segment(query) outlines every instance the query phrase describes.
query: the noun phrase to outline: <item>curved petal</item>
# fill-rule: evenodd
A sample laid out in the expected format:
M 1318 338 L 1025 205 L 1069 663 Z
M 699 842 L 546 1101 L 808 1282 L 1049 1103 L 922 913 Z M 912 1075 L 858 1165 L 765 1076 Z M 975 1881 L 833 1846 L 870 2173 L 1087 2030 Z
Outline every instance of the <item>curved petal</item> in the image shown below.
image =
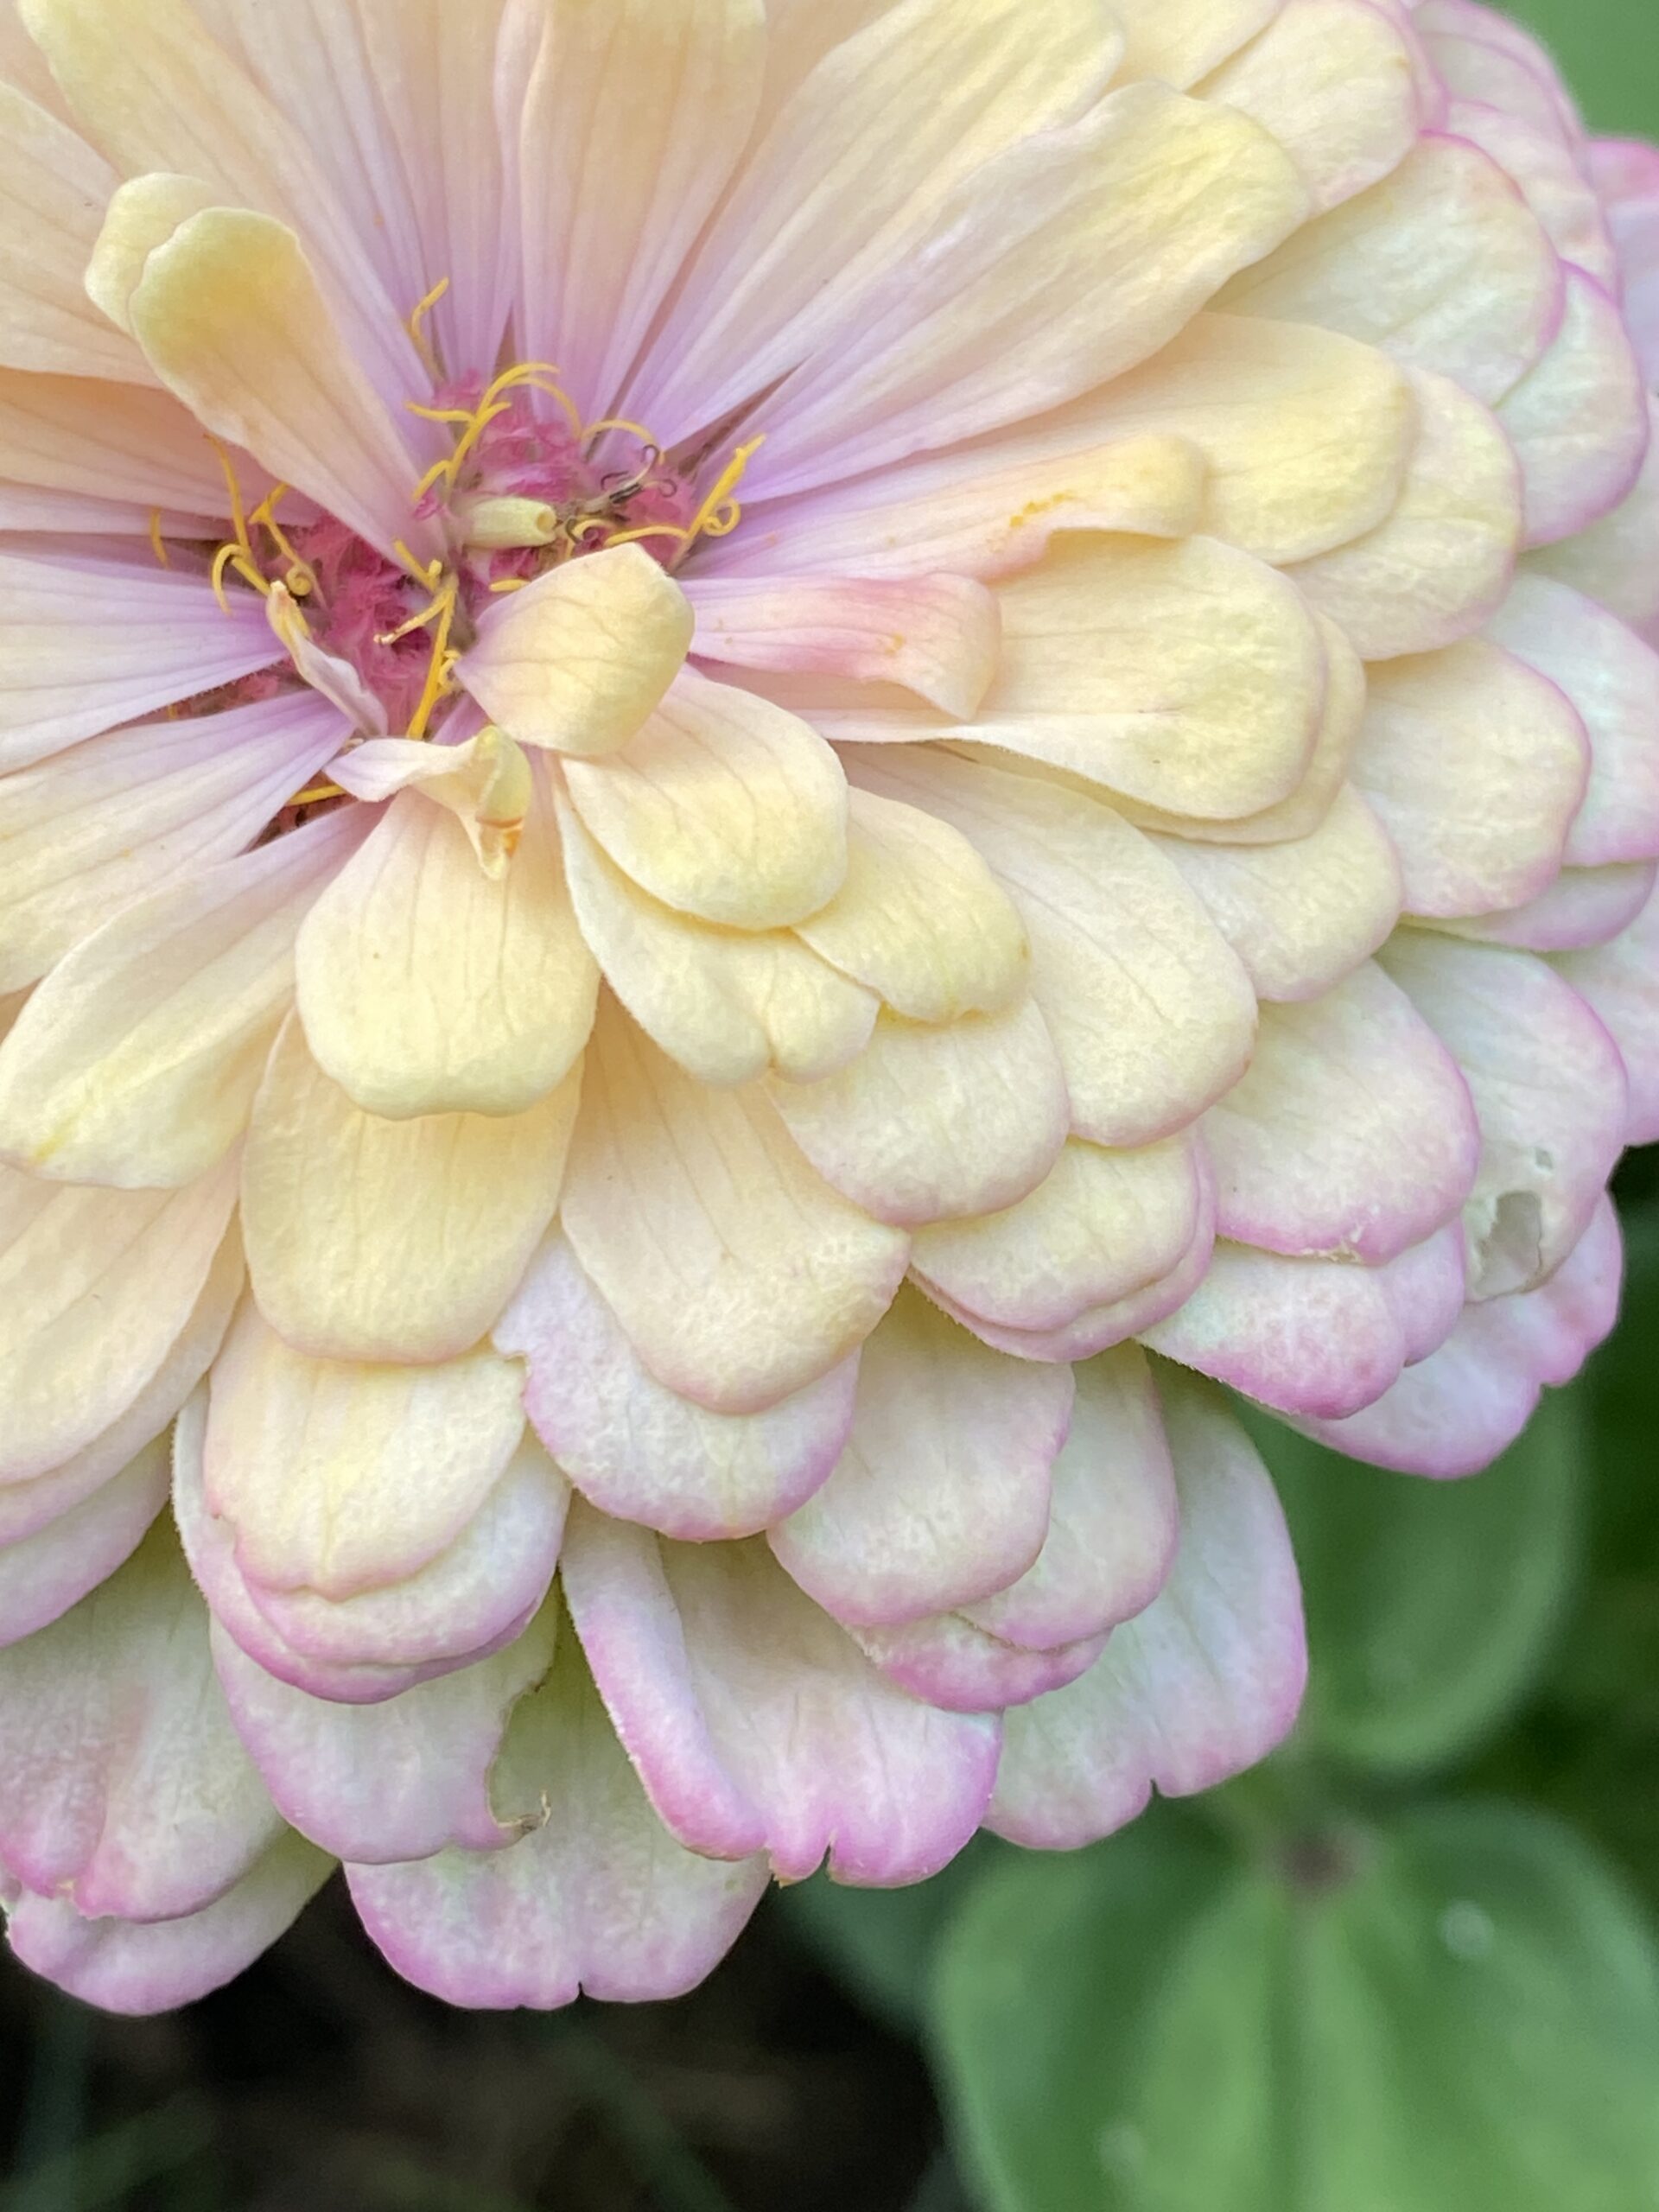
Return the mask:
M 1154 1789 L 1177 1796 L 1208 1788 L 1260 1759 L 1287 1733 L 1300 1702 L 1307 1667 L 1299 1585 L 1284 1520 L 1265 1466 L 1215 1393 L 1164 1372 L 1159 1377 L 1180 1506 L 1181 1539 L 1165 1591 L 1138 1618 L 1115 1630 L 1103 1658 L 1073 1686 L 1009 1713 L 989 1822 L 998 1833 L 1030 1847 L 1071 1848 L 1113 1832 L 1143 1809 Z
M 743 1415 L 711 1412 L 655 1381 L 582 1270 L 565 1238 L 556 1230 L 543 1244 L 512 1304 L 493 1332 L 498 1349 L 528 1363 L 525 1409 L 547 1448 L 581 1492 L 604 1512 L 690 1541 L 740 1538 L 771 1526 L 803 1503 L 824 1482 L 842 1451 L 853 1418 L 858 1356 L 762 1412 Z
M 916 1620 L 1004 1589 L 1034 1563 L 1050 1522 L 1050 1472 L 1071 1422 L 1072 1385 L 1070 1370 L 1018 1362 L 986 1349 L 912 1290 L 901 1295 L 862 1350 L 853 1424 L 841 1458 L 811 1498 L 768 1533 L 772 1550 L 794 1581 L 830 1613 L 848 1625 L 880 1626 Z

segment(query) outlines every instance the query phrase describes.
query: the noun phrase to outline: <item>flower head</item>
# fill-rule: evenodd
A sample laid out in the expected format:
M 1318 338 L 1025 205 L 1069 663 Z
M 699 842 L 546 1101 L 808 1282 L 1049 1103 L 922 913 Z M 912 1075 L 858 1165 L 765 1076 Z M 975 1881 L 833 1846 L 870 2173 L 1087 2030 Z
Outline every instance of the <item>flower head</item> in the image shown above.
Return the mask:
M 1631 321 L 1651 325 L 1656 157 L 1591 146 L 1538 48 L 1461 0 L 0 0 L 0 1878 L 19 1955 L 102 2004 L 165 2006 L 235 1973 L 341 1859 L 367 1927 L 404 1974 L 469 2005 L 671 1993 L 714 1962 L 772 1873 L 895 1885 L 937 1870 L 983 1821 L 1028 1844 L 1072 1844 L 1259 1758 L 1291 1724 L 1305 1665 L 1296 1575 L 1272 1487 L 1218 1383 L 1370 1460 L 1440 1476 L 1484 1465 L 1611 1323 L 1619 1244 L 1604 1186 L 1624 1142 L 1659 1133 L 1659 490 Z

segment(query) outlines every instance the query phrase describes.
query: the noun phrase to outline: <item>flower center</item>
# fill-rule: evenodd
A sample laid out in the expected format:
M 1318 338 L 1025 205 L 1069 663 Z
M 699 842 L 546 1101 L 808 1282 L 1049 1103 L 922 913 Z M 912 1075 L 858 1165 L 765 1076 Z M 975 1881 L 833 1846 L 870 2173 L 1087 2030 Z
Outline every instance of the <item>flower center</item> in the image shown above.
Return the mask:
M 565 563 L 626 543 L 639 543 L 668 569 L 678 569 L 702 538 L 728 536 L 741 517 L 735 494 L 759 441 L 728 449 L 726 424 L 670 451 L 642 423 L 615 416 L 586 423 L 550 363 L 520 362 L 493 378 L 446 378 L 424 334 L 424 319 L 447 287 L 440 285 L 418 307 L 408 327 L 435 374 L 434 404 L 407 402 L 410 412 L 449 431 L 451 448 L 410 489 L 412 518 L 438 526 L 445 550 L 423 563 L 399 539 L 391 557 L 329 514 L 284 524 L 279 512 L 290 487 L 279 485 L 250 510 L 227 452 L 219 448 L 230 498 L 232 534 L 215 552 L 208 578 L 223 607 L 238 585 L 257 591 L 300 677 L 328 690 L 330 672 L 382 714 L 386 731 L 419 740 L 432 735 L 457 689 L 453 675 L 493 598 L 520 590 Z M 157 515 L 151 534 L 159 561 L 171 564 Z M 247 681 L 263 695 L 271 687 L 269 671 Z M 308 804 L 335 791 L 329 785 L 290 804 Z

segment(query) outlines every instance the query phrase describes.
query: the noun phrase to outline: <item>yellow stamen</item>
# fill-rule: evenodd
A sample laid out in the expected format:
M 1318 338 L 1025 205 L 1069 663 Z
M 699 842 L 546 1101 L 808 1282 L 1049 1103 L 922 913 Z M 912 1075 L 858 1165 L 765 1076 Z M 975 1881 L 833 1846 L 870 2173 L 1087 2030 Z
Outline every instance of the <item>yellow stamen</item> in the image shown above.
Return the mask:
M 745 474 L 750 460 L 766 441 L 763 435 L 738 448 L 702 505 L 688 532 L 688 543 L 704 535 L 719 537 L 730 534 L 741 519 L 741 507 L 732 496 Z
M 299 808 L 346 795 L 342 788 L 334 783 L 324 783 L 307 789 L 289 800 L 286 804 L 290 808 Z
M 445 276 L 427 293 L 413 310 L 405 325 L 408 334 L 428 369 L 435 378 L 441 372 L 441 365 L 432 341 L 425 328 L 427 319 L 450 289 L 450 279 Z
M 461 656 L 451 650 L 449 643 L 458 604 L 459 580 L 452 576 L 440 595 L 442 605 L 423 694 L 410 723 L 408 735 L 416 741 L 426 738 L 433 712 L 442 698 L 452 690 L 451 674 Z
M 488 588 L 492 594 L 499 595 L 517 593 L 527 588 L 531 579 L 518 577 L 512 577 L 493 582 Z
M 289 563 L 285 581 L 289 591 L 296 598 L 310 597 L 316 588 L 315 573 L 296 551 L 275 520 L 274 509 L 290 487 L 284 484 L 277 484 L 250 516 L 250 524 L 265 528 L 281 556 Z
M 413 402 L 405 402 L 406 410 L 423 418 L 461 426 L 461 433 L 450 454 L 427 471 L 411 493 L 412 504 L 418 505 L 442 481 L 452 491 L 458 486 L 461 471 L 491 424 L 508 411 L 512 402 L 503 396 L 518 390 L 534 389 L 554 399 L 565 414 L 578 441 L 584 435 L 581 412 L 556 381 L 560 371 L 552 364 L 524 361 L 505 371 L 492 382 L 474 410 L 432 409 Z
M 604 432 L 613 431 L 627 433 L 638 438 L 643 445 L 660 451 L 660 448 L 648 429 L 627 418 L 605 418 L 586 426 L 581 433 L 581 442 L 587 445 Z
M 159 507 L 151 512 L 149 527 L 149 538 L 158 564 L 164 569 L 170 569 L 171 562 L 162 532 L 162 512 Z

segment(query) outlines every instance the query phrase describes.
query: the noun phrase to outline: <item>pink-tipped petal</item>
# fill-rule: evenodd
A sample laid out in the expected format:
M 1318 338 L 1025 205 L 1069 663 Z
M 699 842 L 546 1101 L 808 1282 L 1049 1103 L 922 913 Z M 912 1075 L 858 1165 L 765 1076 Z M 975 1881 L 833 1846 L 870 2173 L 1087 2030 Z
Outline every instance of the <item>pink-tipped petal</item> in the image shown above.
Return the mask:
M 1264 1756 L 1290 1729 L 1301 1699 L 1306 1661 L 1299 1585 L 1284 1520 L 1265 1466 L 1215 1393 L 1166 1373 L 1160 1377 L 1180 1503 L 1181 1538 L 1168 1584 L 1147 1611 L 1114 1632 L 1101 1660 L 1071 1688 L 1009 1713 L 990 1825 L 1027 1847 L 1067 1849 L 1113 1832 L 1144 1808 L 1154 1789 L 1176 1796 L 1208 1788 Z

